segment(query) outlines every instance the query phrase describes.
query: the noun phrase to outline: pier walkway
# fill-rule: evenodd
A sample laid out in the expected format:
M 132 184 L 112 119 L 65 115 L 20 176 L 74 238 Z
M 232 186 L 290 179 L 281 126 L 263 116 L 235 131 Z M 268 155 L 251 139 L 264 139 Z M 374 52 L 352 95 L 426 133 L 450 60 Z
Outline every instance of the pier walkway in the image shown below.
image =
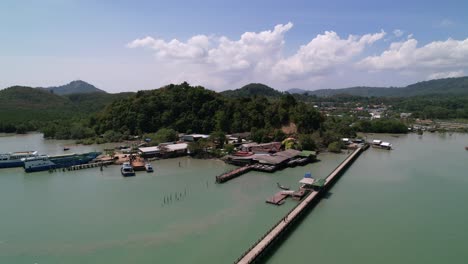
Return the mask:
M 310 204 L 319 199 L 321 193 L 327 190 L 327 187 L 331 186 L 332 184 L 338 177 L 355 159 L 361 152 L 363 148 L 357 148 L 354 152 L 347 157 L 327 178 L 324 187 L 318 191 L 314 191 L 310 193 L 295 207 L 283 218 L 258 240 L 234 262 L 236 263 L 243 264 L 254 263 L 275 241 L 279 239 L 284 232 L 288 229 L 288 227 L 294 223 Z

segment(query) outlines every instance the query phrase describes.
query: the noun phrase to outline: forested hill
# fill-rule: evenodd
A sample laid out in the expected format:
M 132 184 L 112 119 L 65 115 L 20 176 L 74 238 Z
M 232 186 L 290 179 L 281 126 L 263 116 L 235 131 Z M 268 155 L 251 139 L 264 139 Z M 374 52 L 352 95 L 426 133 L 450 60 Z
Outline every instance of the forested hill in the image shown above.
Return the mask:
M 323 97 L 332 96 L 340 94 L 346 94 L 355 96 L 372 97 L 410 97 L 415 96 L 438 95 L 468 95 L 468 77 L 461 77 L 457 78 L 450 78 L 433 80 L 420 82 L 403 87 L 398 88 L 394 87 L 389 88 L 379 87 L 355 87 L 339 89 L 324 89 L 312 91 L 308 91 L 307 94 Z
M 114 102 L 98 115 L 97 119 L 93 121 L 93 130 L 102 133 L 109 131 L 117 131 L 123 134 L 127 133 L 136 134 L 143 132 L 153 132 L 163 128 L 171 128 L 180 132 L 188 132 L 209 133 L 213 131 L 236 132 L 243 132 L 255 129 L 275 129 L 291 122 L 295 123 L 300 132 L 308 132 L 318 128 L 323 120 L 319 112 L 314 109 L 312 105 L 298 102 L 290 95 L 283 95 L 277 100 L 268 100 L 265 96 L 238 98 L 225 97 L 215 92 L 199 86 L 195 87 L 189 86 L 186 82 L 179 85 L 170 85 L 159 89 L 147 91 L 139 91 L 136 95 Z
M 44 88 L 40 88 L 58 95 L 78 94 L 89 93 L 106 93 L 106 92 L 95 87 L 95 86 L 88 83 L 80 80 L 76 80 L 69 83 L 65 85 L 53 87 Z
M 74 118 L 86 116 L 89 114 L 102 110 L 105 106 L 117 99 L 127 97 L 132 93 L 110 94 L 100 92 L 96 93 L 74 94 L 61 96 L 42 89 L 20 86 L 13 86 L 0 91 L 0 132 L 2 132 L 2 125 L 7 124 L 15 126 L 23 122 L 33 122 L 35 125 L 43 121 L 48 121 L 62 119 L 70 120 Z
M 252 83 L 247 85 L 246 85 L 241 88 L 233 90 L 228 90 L 221 92 L 222 95 L 226 97 L 237 98 L 242 98 L 255 96 L 276 97 L 280 97 L 283 93 L 272 88 L 266 85 L 259 83 Z

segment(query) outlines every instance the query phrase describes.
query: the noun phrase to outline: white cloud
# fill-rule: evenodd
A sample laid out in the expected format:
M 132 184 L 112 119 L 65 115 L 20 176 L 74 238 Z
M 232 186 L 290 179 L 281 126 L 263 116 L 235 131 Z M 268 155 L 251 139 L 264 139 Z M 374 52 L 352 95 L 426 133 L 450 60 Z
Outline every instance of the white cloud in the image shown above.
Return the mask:
M 434 79 L 449 78 L 460 77 L 465 76 L 465 74 L 463 70 L 459 70 L 457 71 L 441 72 L 437 72 L 429 75 L 427 79 L 429 80 Z
M 378 70 L 403 70 L 407 69 L 416 70 L 450 69 L 457 68 L 468 67 L 468 38 L 464 40 L 460 40 L 449 39 L 445 41 L 435 41 L 418 48 L 418 41 L 412 38 L 402 42 L 395 42 L 390 45 L 389 49 L 376 56 L 370 56 L 365 58 L 358 63 L 360 67 L 365 68 L 371 71 Z
M 363 51 L 366 46 L 370 45 L 384 37 L 385 31 L 378 33 L 359 36 L 350 35 L 345 39 L 340 38 L 336 32 L 330 31 L 326 31 L 324 34 L 318 35 L 306 45 L 301 46 L 297 53 L 292 56 L 281 60 L 274 66 L 273 71 L 275 76 L 281 77 L 285 80 L 304 77 L 312 74 L 321 75 L 325 74 L 331 71 L 337 66 L 341 65 L 348 62 Z
M 175 83 L 184 81 L 218 90 L 229 88 L 236 88 L 250 82 L 260 82 L 267 83 L 277 88 L 301 87 L 306 88 L 322 88 L 345 87 L 351 85 L 402 85 L 428 78 L 450 77 L 463 75 L 468 69 L 468 40 L 458 40 L 434 41 L 421 47 L 411 33 L 404 38 L 405 32 L 399 28 L 393 31 L 390 38 L 400 37 L 401 41 L 393 42 L 385 51 L 380 51 L 377 55 L 369 56 L 370 47 L 387 35 L 382 29 L 380 32 L 342 37 L 334 31 L 329 31 L 319 34 L 287 56 L 283 50 L 286 44 L 286 35 L 293 27 L 292 23 L 276 25 L 273 29 L 259 32 L 244 32 L 237 40 L 222 36 L 196 35 L 184 41 L 176 39 L 166 40 L 160 38 L 146 37 L 134 40 L 127 44 L 128 48 L 146 48 L 154 55 L 153 78 L 163 85 L 169 82 Z M 371 49 L 377 50 L 381 47 L 377 46 Z M 399 78 L 394 78 L 396 72 Z
M 401 37 L 404 33 L 404 31 L 399 29 L 395 29 L 393 32 L 393 34 L 396 35 L 394 36 L 398 38 Z

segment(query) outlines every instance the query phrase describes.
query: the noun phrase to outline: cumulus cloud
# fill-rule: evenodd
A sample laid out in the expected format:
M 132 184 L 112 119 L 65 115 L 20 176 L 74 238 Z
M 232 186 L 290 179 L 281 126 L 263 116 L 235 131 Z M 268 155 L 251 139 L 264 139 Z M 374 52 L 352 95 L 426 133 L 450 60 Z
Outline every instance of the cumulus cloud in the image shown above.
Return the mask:
M 449 39 L 445 41 L 435 41 L 418 48 L 418 41 L 412 38 L 402 42 L 395 42 L 390 45 L 389 49 L 376 56 L 369 56 L 360 61 L 358 65 L 369 70 L 402 70 L 411 68 L 412 70 L 423 69 L 446 69 L 468 67 L 468 38 L 464 40 L 460 40 Z
M 386 36 L 384 31 L 373 34 L 368 34 L 361 36 L 350 35 L 348 38 L 342 38 L 335 32 L 331 31 L 327 31 L 323 34 L 319 34 L 306 45 L 300 47 L 297 53 L 292 56 L 281 60 L 274 66 L 273 71 L 275 75 L 287 79 L 299 77 L 299 78 L 313 74 L 323 75 L 331 71 L 336 67 L 350 61 L 354 57 L 362 52 L 366 46 L 370 45 Z
M 191 38 L 186 42 L 182 42 L 176 39 L 168 41 L 161 39 L 155 39 L 148 37 L 137 39 L 127 44 L 127 47 L 132 48 L 144 47 L 153 50 L 157 58 L 161 59 L 176 60 L 181 60 L 212 65 L 218 70 L 222 71 L 229 70 L 240 70 L 248 68 L 255 68 L 279 56 L 284 43 L 284 34 L 292 28 L 293 24 L 289 23 L 276 25 L 273 30 L 263 31 L 258 33 L 252 32 L 245 32 L 239 39 L 235 41 L 223 36 L 217 38 L 204 35 L 198 35 Z
M 265 82 L 277 87 L 311 87 L 330 88 L 330 83 L 335 83 L 335 87 L 353 84 L 364 85 L 402 85 L 388 72 L 397 73 L 406 83 L 423 79 L 462 76 L 468 68 L 468 39 L 462 40 L 449 39 L 445 41 L 435 41 L 421 46 L 411 33 L 405 37 L 404 30 L 396 29 L 390 38 L 398 37 L 401 41 L 394 41 L 385 51 L 369 57 L 369 47 L 384 39 L 386 31 L 358 35 L 340 36 L 336 31 L 326 31 L 317 35 L 289 55 L 285 55 L 286 35 L 294 26 L 291 22 L 285 24 L 278 24 L 273 29 L 257 32 L 245 32 L 237 39 L 231 39 L 225 36 L 196 35 L 186 40 L 154 38 L 149 36 L 134 40 L 127 44 L 127 48 L 141 48 L 149 50 L 155 57 L 155 65 L 161 65 L 154 69 L 160 81 L 171 82 L 188 82 L 218 89 L 235 88 L 250 82 Z M 336 80 L 335 76 L 340 76 L 342 84 Z M 371 50 L 381 49 L 380 45 Z M 386 79 L 385 74 L 392 77 Z M 371 84 L 368 80 L 374 80 Z
M 325 75 L 333 70 L 337 66 L 348 62 L 356 56 L 362 53 L 366 47 L 383 38 L 386 34 L 383 30 L 378 33 L 359 36 L 350 34 L 347 38 L 341 38 L 335 31 L 327 31 L 323 34 L 319 34 L 307 44 L 300 47 L 296 53 L 288 57 L 283 56 L 283 48 L 285 44 L 285 35 L 294 25 L 290 22 L 286 24 L 278 24 L 273 29 L 260 32 L 244 32 L 238 40 L 232 40 L 224 36 L 218 37 L 199 35 L 193 37 L 184 42 L 176 39 L 168 41 L 161 39 L 155 39 L 149 36 L 135 40 L 127 44 L 127 48 L 146 48 L 152 50 L 157 60 L 164 60 L 183 65 L 183 69 L 191 71 L 182 71 L 175 75 L 193 77 L 198 75 L 197 71 L 206 76 L 206 72 L 211 72 L 220 77 L 211 77 L 211 82 L 218 84 L 223 82 L 219 79 L 214 82 L 214 78 L 223 78 L 226 82 L 237 80 L 253 81 L 259 79 L 263 81 L 274 80 L 288 81 L 299 79 L 313 75 L 318 76 Z M 195 68 L 190 66 L 195 64 L 199 65 Z
M 465 75 L 464 71 L 462 70 L 458 70 L 458 71 L 440 72 L 430 74 L 427 79 L 429 80 L 434 79 L 448 78 L 461 77 Z
M 393 32 L 394 36 L 398 38 L 402 36 L 404 33 L 404 31 L 399 29 L 395 29 Z

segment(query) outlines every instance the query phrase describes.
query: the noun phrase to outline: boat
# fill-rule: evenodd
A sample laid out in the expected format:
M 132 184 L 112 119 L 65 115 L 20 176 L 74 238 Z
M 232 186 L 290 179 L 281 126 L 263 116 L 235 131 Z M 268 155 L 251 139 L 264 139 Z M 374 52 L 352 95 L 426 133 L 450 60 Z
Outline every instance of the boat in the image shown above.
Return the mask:
M 392 149 L 392 144 L 388 142 L 386 142 L 379 140 L 373 140 L 371 146 L 375 148 L 387 149 L 388 150 Z
M 4 168 L 21 167 L 25 164 L 24 163 L 23 159 L 33 157 L 37 157 L 38 155 L 37 151 L 24 151 L 22 152 L 15 152 L 0 154 L 0 168 Z
M 467 150 L 468 152 L 468 146 L 465 146 L 465 150 Z
M 286 187 L 278 183 L 277 184 L 278 188 L 279 188 L 283 190 L 290 190 L 290 188 L 288 187 Z
M 148 172 L 149 173 L 154 171 L 152 165 L 150 163 L 146 163 L 145 166 L 146 172 Z
M 40 156 L 24 158 L 23 160 L 24 162 L 24 169 L 26 173 L 34 172 L 50 170 L 57 168 L 56 164 L 53 163 L 49 158 L 49 156 L 45 155 L 40 155 Z
M 63 149 L 65 151 L 71 150 L 70 149 L 70 148 L 65 146 Z
M 252 152 L 244 151 L 238 151 L 232 155 L 242 157 L 252 156 L 254 153 Z
M 145 166 L 145 162 L 143 158 L 136 156 L 131 155 L 130 158 L 130 164 L 135 171 L 144 171 L 146 170 Z
M 135 172 L 129 162 L 126 162 L 122 164 L 121 171 L 122 176 L 126 177 L 135 176 Z
M 26 172 L 32 172 L 43 171 L 53 169 L 70 167 L 76 165 L 80 165 L 88 163 L 94 159 L 102 153 L 99 152 L 88 152 L 90 153 L 76 154 L 70 154 L 51 156 L 43 155 L 35 157 L 25 158 L 23 160 L 23 166 Z

